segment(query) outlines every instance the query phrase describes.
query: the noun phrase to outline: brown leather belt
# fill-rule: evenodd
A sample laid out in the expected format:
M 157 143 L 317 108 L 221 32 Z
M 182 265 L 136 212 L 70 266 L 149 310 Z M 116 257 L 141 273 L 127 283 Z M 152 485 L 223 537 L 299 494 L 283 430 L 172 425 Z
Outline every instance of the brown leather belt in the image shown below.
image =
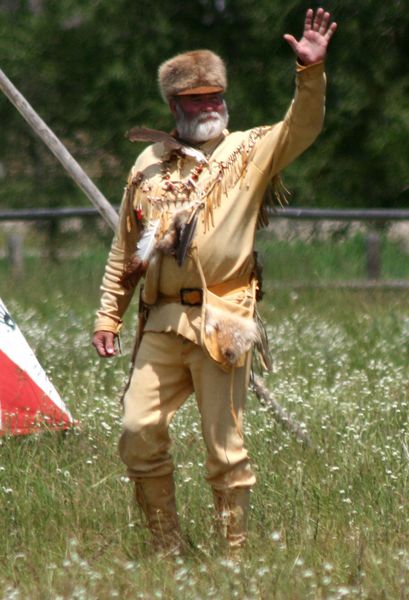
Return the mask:
M 181 288 L 179 291 L 179 295 L 172 296 L 162 295 L 159 296 L 159 302 L 166 303 L 181 303 L 182 305 L 193 306 L 201 306 L 203 302 L 203 288 Z M 231 294 L 246 290 L 249 285 L 249 275 L 240 277 L 207 287 L 209 288 L 207 289 L 214 294 L 221 297 Z

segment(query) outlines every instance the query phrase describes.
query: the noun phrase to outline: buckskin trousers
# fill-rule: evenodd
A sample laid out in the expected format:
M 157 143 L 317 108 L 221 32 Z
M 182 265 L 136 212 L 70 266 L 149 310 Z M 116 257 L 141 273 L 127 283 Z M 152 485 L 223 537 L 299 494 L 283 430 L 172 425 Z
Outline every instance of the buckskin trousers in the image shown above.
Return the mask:
M 173 332 L 167 333 L 145 332 L 140 345 L 128 389 L 124 397 L 123 431 L 119 443 L 120 457 L 127 467 L 128 476 L 135 481 L 148 477 L 159 477 L 174 472 L 170 449 L 171 442 L 168 429 L 172 417 L 193 391 L 201 417 L 203 438 L 207 449 L 206 478 L 213 488 L 221 490 L 237 487 L 250 487 L 256 482 L 243 441 L 241 428 L 248 383 L 250 356 L 246 366 L 225 372 L 196 344 Z

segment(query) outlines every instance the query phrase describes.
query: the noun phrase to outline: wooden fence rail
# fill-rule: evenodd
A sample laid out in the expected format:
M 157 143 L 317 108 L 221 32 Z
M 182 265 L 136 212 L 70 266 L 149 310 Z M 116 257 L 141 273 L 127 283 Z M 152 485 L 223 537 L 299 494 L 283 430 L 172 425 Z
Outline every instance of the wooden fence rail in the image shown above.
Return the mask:
M 377 221 L 383 222 L 388 221 L 409 220 L 409 210 L 401 209 L 338 209 L 292 208 L 278 208 L 270 213 L 272 218 L 277 218 L 311 220 Z M 13 210 L 0 210 L 0 221 L 23 221 L 57 219 L 61 219 L 77 217 L 101 217 L 100 213 L 93 207 L 74 207 L 70 208 L 37 208 Z
M 383 283 L 379 281 L 381 271 L 380 235 L 376 225 L 394 221 L 409 221 L 409 210 L 401 209 L 331 209 L 309 208 L 292 208 L 278 208 L 270 213 L 271 219 L 280 219 L 320 221 L 361 221 L 369 224 L 366 240 L 366 266 L 367 282 L 374 282 L 375 287 Z M 78 218 L 101 218 L 100 212 L 96 208 L 90 207 L 71 207 L 69 208 L 35 208 L 16 210 L 0 210 L 0 222 L 45 221 L 49 223 L 50 236 L 54 238 L 58 229 L 58 222 L 63 219 Z M 15 233 L 9 235 L 7 246 L 8 257 L 12 271 L 19 274 L 22 270 L 23 256 L 22 242 Z M 409 281 L 389 282 L 393 287 L 408 287 Z

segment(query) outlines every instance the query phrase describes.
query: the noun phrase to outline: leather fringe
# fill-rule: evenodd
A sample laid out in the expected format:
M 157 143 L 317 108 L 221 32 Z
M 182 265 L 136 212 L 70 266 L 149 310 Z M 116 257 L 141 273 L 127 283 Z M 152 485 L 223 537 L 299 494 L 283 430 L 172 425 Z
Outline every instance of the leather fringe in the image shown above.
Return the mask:
M 259 213 L 257 224 L 257 228 L 259 229 L 267 227 L 269 223 L 269 212 L 276 212 L 277 205 L 282 208 L 289 203 L 289 197 L 291 194 L 284 184 L 280 172 L 273 177 L 273 178 L 265 194 Z
M 207 189 L 198 194 L 200 200 L 204 205 L 203 218 L 203 223 L 206 231 L 214 226 L 214 210 L 220 206 L 223 195 L 227 195 L 236 184 L 245 177 L 252 153 L 257 141 L 266 135 L 271 127 L 259 127 L 253 129 L 250 133 L 248 140 L 244 141 L 229 155 L 225 161 L 215 162 L 218 171 L 213 172 Z M 158 201 L 150 195 L 151 191 L 149 185 L 144 179 L 143 173 L 139 172 L 130 175 L 126 189 L 126 195 L 129 211 L 133 210 L 138 206 L 143 206 L 144 219 L 149 220 L 163 217 L 163 213 L 168 209 L 180 208 L 183 200 L 170 200 L 165 196 Z M 166 230 L 168 224 L 163 223 L 162 229 Z M 276 198 L 280 201 L 281 196 L 275 193 Z

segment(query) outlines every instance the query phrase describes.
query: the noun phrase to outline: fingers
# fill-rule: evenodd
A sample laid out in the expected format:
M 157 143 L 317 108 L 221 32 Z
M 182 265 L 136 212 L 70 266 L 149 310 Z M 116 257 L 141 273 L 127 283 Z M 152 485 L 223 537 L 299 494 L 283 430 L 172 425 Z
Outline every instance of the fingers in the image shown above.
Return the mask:
M 312 25 L 313 17 L 314 12 L 313 9 L 308 9 L 306 13 L 305 21 L 304 26 L 304 31 L 307 31 L 312 29 Z
M 337 23 L 333 21 L 324 36 L 328 42 L 330 42 L 329 41 L 336 30 L 337 28 Z
M 319 10 L 317 13 L 317 18 L 321 18 L 319 27 L 318 32 L 322 35 L 326 35 L 329 29 L 330 17 L 331 16 L 329 12 L 326 12 L 322 11 L 322 15 L 318 15 Z
M 104 331 L 97 331 L 93 337 L 92 344 L 95 348 L 98 354 L 102 357 L 110 357 L 115 355 L 115 351 L 114 342 L 115 337 L 112 332 Z
M 323 9 L 322 8 L 318 8 L 314 20 L 313 18 L 312 29 L 315 31 L 319 32 L 322 25 L 323 18 L 325 13 Z
M 313 9 L 308 9 L 306 15 L 304 29 L 305 31 L 310 30 L 317 32 L 328 40 L 331 38 L 337 27 L 336 23 L 330 23 L 331 14 L 320 7 L 317 10 L 315 16 Z

